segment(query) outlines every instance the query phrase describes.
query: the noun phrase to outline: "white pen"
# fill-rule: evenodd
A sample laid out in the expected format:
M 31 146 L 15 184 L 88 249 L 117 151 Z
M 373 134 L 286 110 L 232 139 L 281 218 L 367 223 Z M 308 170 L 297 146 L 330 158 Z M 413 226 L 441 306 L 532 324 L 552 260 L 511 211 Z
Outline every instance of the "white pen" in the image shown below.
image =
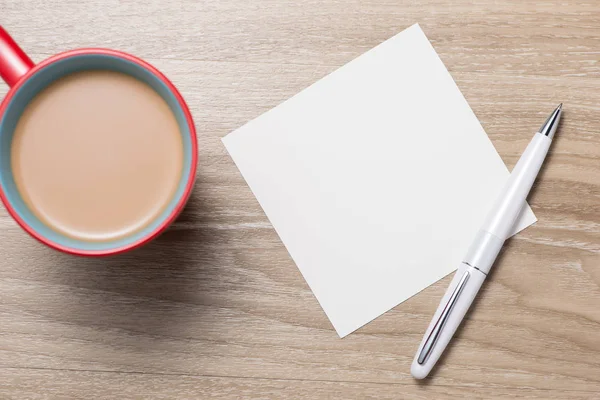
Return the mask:
M 427 330 L 416 354 L 411 367 L 411 373 L 415 378 L 422 379 L 426 377 L 438 360 L 457 329 L 475 298 L 522 209 L 527 197 L 546 156 L 561 117 L 562 102 L 550 116 L 541 128 L 534 136 L 514 168 L 502 192 L 488 215 L 487 219 L 477 234 L 441 301 Z

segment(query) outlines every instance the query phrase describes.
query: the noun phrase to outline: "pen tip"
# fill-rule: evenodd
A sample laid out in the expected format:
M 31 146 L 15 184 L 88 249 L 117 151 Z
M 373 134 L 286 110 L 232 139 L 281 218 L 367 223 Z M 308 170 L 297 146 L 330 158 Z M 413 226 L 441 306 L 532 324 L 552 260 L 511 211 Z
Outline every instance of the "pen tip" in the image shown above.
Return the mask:
M 542 134 L 552 139 L 556 130 L 557 130 L 558 124 L 560 120 L 562 112 L 562 107 L 563 103 L 560 103 L 557 108 L 553 111 L 539 131 Z

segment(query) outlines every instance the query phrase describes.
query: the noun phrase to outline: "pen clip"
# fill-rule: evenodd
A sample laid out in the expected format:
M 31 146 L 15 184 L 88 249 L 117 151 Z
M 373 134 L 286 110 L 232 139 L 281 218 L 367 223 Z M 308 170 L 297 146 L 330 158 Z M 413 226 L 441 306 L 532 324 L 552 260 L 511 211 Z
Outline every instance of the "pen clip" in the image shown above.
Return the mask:
M 470 274 L 469 271 L 465 271 L 445 306 L 423 346 L 417 360 L 420 365 L 424 364 L 431 353 L 436 343 L 449 316 L 469 278 Z

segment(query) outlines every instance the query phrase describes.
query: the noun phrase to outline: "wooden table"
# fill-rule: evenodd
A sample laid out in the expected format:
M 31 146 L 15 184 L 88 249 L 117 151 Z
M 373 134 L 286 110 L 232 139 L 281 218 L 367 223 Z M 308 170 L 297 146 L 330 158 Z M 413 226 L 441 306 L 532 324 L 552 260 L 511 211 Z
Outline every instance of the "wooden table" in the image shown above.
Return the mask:
M 552 0 L 542 2 L 475 0 L 344 0 L 328 1 L 269 0 L 173 1 L 161 0 L 0 0 L 0 21 L 36 62 L 65 49 L 92 46 L 109 47 L 131 52 L 158 66 L 180 88 L 196 119 L 200 152 L 198 181 L 191 202 L 173 228 L 149 246 L 130 254 L 101 260 L 75 258 L 46 249 L 22 232 L 2 208 L 0 215 L 0 399 L 110 398 L 123 399 L 179 398 L 200 399 L 404 399 L 520 397 L 570 399 L 600 398 L 600 2 Z M 343 340 L 339 339 L 221 143 L 221 137 L 415 22 L 419 22 L 484 126 L 505 162 L 512 167 L 533 133 L 559 101 L 566 104 L 562 127 L 529 202 L 540 221 L 510 241 L 478 302 L 433 376 L 422 383 L 412 379 L 408 371 L 414 352 L 448 282 L 448 277 Z

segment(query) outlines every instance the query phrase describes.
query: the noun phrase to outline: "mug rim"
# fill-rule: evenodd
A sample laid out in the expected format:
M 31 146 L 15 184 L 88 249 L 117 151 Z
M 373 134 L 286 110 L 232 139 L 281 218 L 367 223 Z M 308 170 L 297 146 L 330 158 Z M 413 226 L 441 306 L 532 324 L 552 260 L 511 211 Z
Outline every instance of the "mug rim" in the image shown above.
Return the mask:
M 97 250 L 86 250 L 62 245 L 53 241 L 39 233 L 22 219 L 13 207 L 5 193 L 4 188 L 0 184 L 0 199 L 11 216 L 31 237 L 50 247 L 68 254 L 93 257 L 115 255 L 135 249 L 151 241 L 162 233 L 177 217 L 183 210 L 191 194 L 195 181 L 198 155 L 196 130 L 191 113 L 187 104 L 173 83 L 161 72 L 149 63 L 135 56 L 121 51 L 104 48 L 82 48 L 63 52 L 50 57 L 35 65 L 20 78 L 15 85 L 11 87 L 0 105 L 0 121 L 4 115 L 14 96 L 26 81 L 46 67 L 56 62 L 76 56 L 85 55 L 105 55 L 120 58 L 133 63 L 147 70 L 164 83 L 176 99 L 188 125 L 191 145 L 191 161 L 188 178 L 184 190 L 172 212 L 152 231 L 134 242 L 112 248 Z

